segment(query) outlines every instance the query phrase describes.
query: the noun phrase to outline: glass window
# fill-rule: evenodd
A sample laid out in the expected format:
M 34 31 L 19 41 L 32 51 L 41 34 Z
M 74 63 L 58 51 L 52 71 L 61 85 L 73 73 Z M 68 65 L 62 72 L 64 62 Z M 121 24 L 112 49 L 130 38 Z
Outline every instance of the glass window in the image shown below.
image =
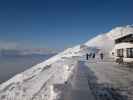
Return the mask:
M 127 48 L 127 58 L 133 58 L 133 48 Z
M 123 57 L 123 49 L 117 49 L 117 57 Z

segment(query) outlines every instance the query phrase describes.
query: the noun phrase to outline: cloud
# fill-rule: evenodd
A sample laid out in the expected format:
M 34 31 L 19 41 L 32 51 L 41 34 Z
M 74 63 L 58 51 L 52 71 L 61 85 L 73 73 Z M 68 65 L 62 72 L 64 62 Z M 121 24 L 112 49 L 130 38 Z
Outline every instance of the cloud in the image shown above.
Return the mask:
M 39 54 L 39 55 L 46 54 L 54 54 L 58 52 L 58 50 L 47 48 L 32 48 L 31 46 L 27 47 L 23 44 L 22 44 L 15 42 L 10 42 L 0 41 L 0 55 L 3 54 L 3 51 L 5 56 L 5 54 L 8 55 L 26 55 Z
M 0 49 L 17 49 L 19 45 L 18 43 L 14 42 L 12 42 L 0 41 Z

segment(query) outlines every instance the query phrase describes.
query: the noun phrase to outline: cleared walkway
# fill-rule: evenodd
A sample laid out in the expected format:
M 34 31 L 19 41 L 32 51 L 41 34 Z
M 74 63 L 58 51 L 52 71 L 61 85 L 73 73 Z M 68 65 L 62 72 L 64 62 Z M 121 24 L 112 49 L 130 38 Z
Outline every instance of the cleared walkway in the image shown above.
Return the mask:
M 73 77 L 70 81 L 72 85 L 72 86 L 67 92 L 63 91 L 65 92 L 64 96 L 64 100 L 95 100 L 92 94 L 90 88 L 89 90 L 88 80 L 87 76 L 88 77 L 89 70 L 87 66 L 85 66 L 83 61 L 80 61 L 75 72 Z

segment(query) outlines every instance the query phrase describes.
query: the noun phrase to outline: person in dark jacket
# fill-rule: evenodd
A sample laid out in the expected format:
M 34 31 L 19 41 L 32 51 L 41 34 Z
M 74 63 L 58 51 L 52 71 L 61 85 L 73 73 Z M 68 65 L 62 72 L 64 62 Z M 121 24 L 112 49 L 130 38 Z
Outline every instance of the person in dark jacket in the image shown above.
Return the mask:
M 100 55 L 101 60 L 103 60 L 104 55 L 103 54 L 102 52 Z
M 89 54 L 87 52 L 86 56 L 86 60 L 90 59 L 89 58 Z
M 95 58 L 95 53 L 93 53 L 92 58 Z

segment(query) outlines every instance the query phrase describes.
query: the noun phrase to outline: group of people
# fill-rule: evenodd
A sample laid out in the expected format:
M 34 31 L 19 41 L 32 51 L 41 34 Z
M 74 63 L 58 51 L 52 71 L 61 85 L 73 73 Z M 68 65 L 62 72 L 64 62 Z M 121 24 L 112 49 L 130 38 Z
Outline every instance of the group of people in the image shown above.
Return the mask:
M 88 59 L 91 58 L 95 59 L 95 55 L 97 54 L 93 53 L 88 54 L 87 52 L 86 56 L 86 60 L 90 60 Z M 103 60 L 104 54 L 102 53 L 100 53 L 100 59 Z

